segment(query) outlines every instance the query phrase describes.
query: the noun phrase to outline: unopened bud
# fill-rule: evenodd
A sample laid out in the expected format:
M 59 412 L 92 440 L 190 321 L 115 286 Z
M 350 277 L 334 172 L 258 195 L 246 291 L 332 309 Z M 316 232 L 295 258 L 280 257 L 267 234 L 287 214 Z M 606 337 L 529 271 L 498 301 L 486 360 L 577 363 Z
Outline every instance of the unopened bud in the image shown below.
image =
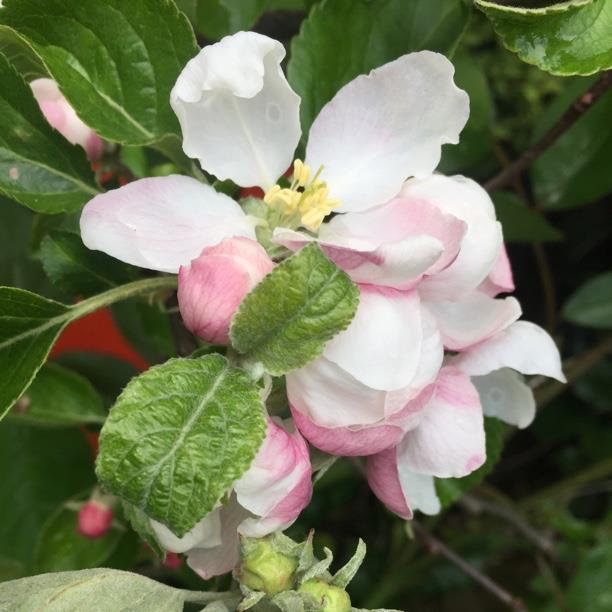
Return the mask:
M 273 595 L 292 588 L 294 584 L 296 570 L 298 562 L 296 558 L 286 555 L 275 550 L 269 539 L 260 539 L 258 540 L 244 540 L 242 547 L 242 562 L 237 571 L 237 576 L 242 584 L 253 590 L 262 591 L 269 595 Z
M 311 595 L 320 607 L 321 612 L 350 612 L 351 608 L 351 602 L 348 593 L 343 589 L 329 584 L 321 580 L 309 580 L 304 583 L 298 588 L 298 592 Z
M 247 293 L 273 269 L 274 265 L 263 247 L 255 241 L 244 237 L 235 237 L 226 239 L 214 246 L 205 248 L 200 256 L 189 265 L 180 267 L 178 282 L 178 299 L 180 311 L 186 327 L 205 341 L 214 344 L 228 344 L 230 323 L 237 308 Z
M 84 504 L 79 511 L 77 531 L 84 536 L 93 539 L 102 537 L 107 533 L 112 523 L 114 515 L 112 508 L 98 500 L 91 499 Z

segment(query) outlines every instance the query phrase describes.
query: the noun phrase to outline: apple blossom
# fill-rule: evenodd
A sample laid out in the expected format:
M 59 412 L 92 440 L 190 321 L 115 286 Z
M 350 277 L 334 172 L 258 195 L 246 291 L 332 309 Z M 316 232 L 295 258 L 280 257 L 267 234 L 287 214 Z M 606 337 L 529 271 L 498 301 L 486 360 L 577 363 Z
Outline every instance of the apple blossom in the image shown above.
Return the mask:
M 268 418 L 267 435 L 250 468 L 234 484 L 229 502 L 215 509 L 204 517 L 197 525 L 181 538 L 176 537 L 163 523 L 151 520 L 151 524 L 160 543 L 165 549 L 177 553 L 187 553 L 188 564 L 205 579 L 230 571 L 238 561 L 239 534 L 250 537 L 262 537 L 280 529 L 284 529 L 293 523 L 301 511 L 309 502 L 312 494 L 311 467 L 307 445 L 298 431 L 288 422 L 282 426 Z
M 485 458 L 484 432 L 482 426 L 483 415 L 496 417 L 510 424 L 522 427 L 529 426 L 535 415 L 535 403 L 531 389 L 522 381 L 519 373 L 546 375 L 565 383 L 557 348 L 546 331 L 529 322 L 518 321 L 479 344 L 459 353 L 448 360 L 450 364 L 440 371 L 433 399 L 423 411 L 424 417 L 419 426 L 407 433 L 399 444 L 368 458 L 367 473 L 369 484 L 373 491 L 389 509 L 404 518 L 411 518 L 413 509 L 429 514 L 437 514 L 441 505 L 435 492 L 434 477 L 458 477 L 465 476 L 481 465 Z
M 35 98 L 48 123 L 62 134 L 70 143 L 80 145 L 85 151 L 90 160 L 95 161 L 102 156 L 104 145 L 102 139 L 78 117 L 75 111 L 60 91 L 56 82 L 47 78 L 41 78 L 31 81 L 30 86 Z
M 187 328 L 205 341 L 215 344 L 228 344 L 229 326 L 234 313 L 245 295 L 267 274 L 271 271 L 274 265 L 263 247 L 256 241 L 243 237 L 225 238 L 217 245 L 204 248 L 201 255 L 187 266 L 181 266 L 179 273 L 178 299 L 181 315 Z

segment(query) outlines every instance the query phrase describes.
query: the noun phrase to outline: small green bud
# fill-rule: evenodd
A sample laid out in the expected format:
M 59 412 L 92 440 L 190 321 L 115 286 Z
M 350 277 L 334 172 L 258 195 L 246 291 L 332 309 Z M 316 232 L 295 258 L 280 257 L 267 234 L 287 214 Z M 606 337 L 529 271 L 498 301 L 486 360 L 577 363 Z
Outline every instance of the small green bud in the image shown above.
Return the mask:
M 242 551 L 242 562 L 237 572 L 237 576 L 242 584 L 253 590 L 262 591 L 269 595 L 273 595 L 292 588 L 294 584 L 298 562 L 296 558 L 281 553 L 276 551 L 269 539 L 260 539 L 258 540 L 250 540 L 243 542 Z
M 302 584 L 298 589 L 298 593 L 305 593 L 313 596 L 317 602 L 322 606 L 321 610 L 324 612 L 350 612 L 351 608 L 351 603 L 349 595 L 344 589 L 328 584 L 321 580 L 309 580 Z

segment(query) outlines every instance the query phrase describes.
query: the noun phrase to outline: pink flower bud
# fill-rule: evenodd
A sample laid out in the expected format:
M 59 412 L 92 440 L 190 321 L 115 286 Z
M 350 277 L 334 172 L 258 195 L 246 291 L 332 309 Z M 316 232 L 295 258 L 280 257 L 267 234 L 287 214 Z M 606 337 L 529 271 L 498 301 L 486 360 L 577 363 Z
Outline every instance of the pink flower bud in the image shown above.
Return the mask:
M 273 269 L 274 265 L 263 247 L 255 241 L 244 237 L 235 237 L 226 239 L 214 246 L 205 248 L 197 259 L 193 260 L 189 266 L 181 266 L 179 271 L 178 298 L 180 311 L 187 328 L 205 341 L 215 344 L 227 344 L 229 340 L 229 326 L 234 313 L 247 293 Z
M 102 537 L 107 533 L 112 523 L 114 515 L 112 508 L 99 501 L 91 499 L 82 506 L 78 514 L 78 522 L 77 531 L 84 536 L 93 539 Z
M 34 96 L 49 124 L 63 135 L 70 143 L 80 145 L 86 152 L 90 160 L 94 161 L 100 158 L 103 152 L 103 142 L 98 135 L 81 120 L 60 91 L 56 82 L 51 79 L 43 78 L 34 80 L 30 84 Z

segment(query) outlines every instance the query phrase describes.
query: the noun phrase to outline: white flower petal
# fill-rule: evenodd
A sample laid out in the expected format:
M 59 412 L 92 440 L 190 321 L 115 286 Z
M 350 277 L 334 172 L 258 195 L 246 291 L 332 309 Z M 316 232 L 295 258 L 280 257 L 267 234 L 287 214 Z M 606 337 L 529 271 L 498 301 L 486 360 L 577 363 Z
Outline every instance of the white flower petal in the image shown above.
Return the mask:
M 435 489 L 435 479 L 430 475 L 413 472 L 406 470 L 401 461 L 398 465 L 398 473 L 399 479 L 403 493 L 408 502 L 409 506 L 413 511 L 416 510 L 428 515 L 435 515 L 439 513 L 441 509 L 441 505 Z
M 559 352 L 553 340 L 545 330 L 535 324 L 525 321 L 517 321 L 509 327 L 486 341 L 455 357 L 451 362 L 471 377 L 485 375 L 495 370 L 507 367 L 529 375 L 539 374 L 557 379 L 561 382 L 567 382 L 562 370 Z
M 157 539 L 162 547 L 166 550 L 176 553 L 184 553 L 198 546 L 213 547 L 217 546 L 221 544 L 221 508 L 217 508 L 208 514 L 202 519 L 189 531 L 183 536 L 179 538 L 162 523 L 150 518 L 150 523 Z
M 514 298 L 494 299 L 478 291 L 474 291 L 466 297 L 455 301 L 433 302 L 425 302 L 426 306 L 435 318 L 445 346 L 448 350 L 458 351 L 480 342 L 506 328 L 520 317 L 522 312 L 519 302 Z
M 403 470 L 444 478 L 465 476 L 481 466 L 486 457 L 483 417 L 478 393 L 468 378 L 457 369 L 451 366 L 442 369 L 436 383 L 436 390 L 432 399 L 424 410 L 420 424 L 414 429 L 408 431 L 398 446 L 398 466 Z
M 387 416 L 401 409 L 416 393 L 411 389 L 386 392 L 370 388 L 361 383 L 337 365 L 322 356 L 301 368 L 287 373 L 287 392 L 290 403 L 318 424 L 325 427 L 341 427 L 374 424 L 381 421 Z
M 203 168 L 221 180 L 229 179 L 242 186 L 260 186 L 267 190 L 289 166 L 300 137 L 299 110 L 300 99 L 290 87 L 280 67 L 285 51 L 282 44 L 265 36 L 252 32 L 240 32 L 206 47 L 186 65 L 171 93 L 171 104 L 180 122 L 183 134 L 183 149 L 188 156 L 199 159 Z
M 102 251 L 127 263 L 154 270 L 176 273 L 181 265 L 185 265 L 199 256 L 204 247 L 216 244 L 225 238 L 234 236 L 255 237 L 253 220 L 245 216 L 239 205 L 230 198 L 191 178 L 177 175 L 162 177 L 145 178 L 97 196 L 85 205 L 80 219 L 81 235 L 84 243 L 88 248 Z
M 483 376 L 475 376 L 471 379 L 479 394 L 484 414 L 491 417 L 495 417 L 505 422 L 520 428 L 525 428 L 533 422 L 536 412 L 536 405 L 532 389 L 523 382 L 522 376 L 514 370 L 507 368 L 502 368 Z
M 202 542 L 200 546 L 192 549 L 187 553 L 187 564 L 205 580 L 229 572 L 237 565 L 239 558 L 239 548 L 238 527 L 240 523 L 249 517 L 248 512 L 237 503 L 233 495 L 229 502 L 219 510 L 221 519 L 221 542 L 214 545 L 210 542 Z
M 424 177 L 431 173 L 439 162 L 442 143 L 458 143 L 458 136 L 469 116 L 469 100 L 467 94 L 456 87 L 453 81 L 454 67 L 444 56 L 430 51 L 422 51 L 403 56 L 355 79 L 343 87 L 321 111 L 311 127 L 306 153 L 306 162 L 315 170 L 324 167 L 321 178 L 328 183 L 332 197 L 341 199 L 341 203 L 337 210 L 341 212 L 362 211 L 388 201 L 398 193 L 404 180 L 410 176 Z
M 490 198 L 483 188 L 475 182 L 462 176 L 447 177 L 440 175 L 434 175 L 422 180 L 414 179 L 406 182 L 402 190 L 402 197 L 423 200 L 437 207 L 444 213 L 452 215 L 466 223 L 467 230 L 463 238 L 458 256 L 448 267 L 424 279 L 419 287 L 419 292 L 426 300 L 454 300 L 464 296 L 479 286 L 485 279 L 499 258 L 503 243 L 501 225 L 496 221 L 495 210 Z
M 324 352 L 325 358 L 337 364 L 359 381 L 372 388 L 388 391 L 403 388 L 410 385 L 420 362 L 423 337 L 420 302 L 416 292 L 402 292 L 391 289 L 379 289 L 369 286 L 361 286 L 360 303 L 356 314 L 348 329 L 334 337 L 326 346 Z

